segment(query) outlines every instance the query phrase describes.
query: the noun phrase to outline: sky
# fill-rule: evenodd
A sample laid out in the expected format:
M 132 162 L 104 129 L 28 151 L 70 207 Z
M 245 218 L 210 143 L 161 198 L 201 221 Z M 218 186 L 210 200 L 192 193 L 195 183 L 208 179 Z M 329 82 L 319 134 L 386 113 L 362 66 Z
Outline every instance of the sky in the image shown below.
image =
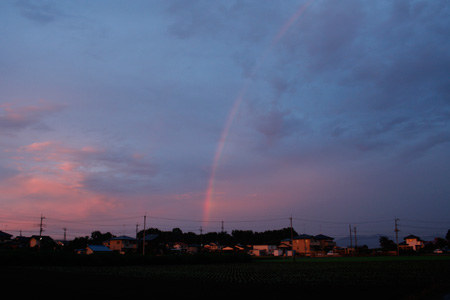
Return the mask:
M 240 229 L 260 231 L 290 227 L 290 217 L 295 230 L 300 233 L 346 236 L 352 227 L 360 234 L 394 234 L 394 220 L 398 219 L 400 235 L 445 236 L 450 224 L 450 2 L 442 0 L 429 1 L 293 0 L 282 1 L 138 0 L 53 0 L 5 0 L 0 3 L 0 230 L 16 235 L 38 234 L 42 216 L 45 234 L 61 236 L 64 231 L 70 238 L 86 235 L 95 230 L 130 235 L 140 229 L 152 227 L 167 230 L 178 227 L 184 231 L 203 232 Z

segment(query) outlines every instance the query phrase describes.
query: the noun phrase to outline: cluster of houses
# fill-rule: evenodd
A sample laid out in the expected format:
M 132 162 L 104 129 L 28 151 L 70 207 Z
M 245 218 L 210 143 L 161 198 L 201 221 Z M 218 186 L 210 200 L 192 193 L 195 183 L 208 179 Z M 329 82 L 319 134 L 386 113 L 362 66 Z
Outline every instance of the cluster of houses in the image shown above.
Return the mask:
M 89 245 L 85 248 L 75 250 L 80 254 L 87 254 L 111 252 L 117 252 L 122 254 L 131 253 L 150 253 L 154 254 L 175 253 L 185 253 L 192 254 L 200 252 L 244 252 L 256 256 L 318 256 L 329 255 L 350 254 L 355 249 L 347 248 L 339 248 L 333 238 L 322 234 L 316 235 L 311 235 L 303 234 L 296 236 L 292 239 L 288 238 L 283 240 L 277 245 L 241 245 L 223 246 L 216 243 L 211 243 L 204 245 L 189 245 L 183 242 L 163 243 L 159 240 L 159 234 L 149 234 L 142 239 L 138 239 L 124 235 L 111 238 L 100 245 Z M 47 236 L 32 236 L 28 238 L 20 236 L 13 239 L 11 234 L 0 231 L 0 246 L 11 248 L 22 248 L 24 247 L 37 248 L 43 245 L 51 245 L 55 248 L 62 245 L 62 241 L 56 241 Z M 405 237 L 403 242 L 398 245 L 399 250 L 407 250 L 418 251 L 424 247 L 424 243 L 419 237 L 412 235 Z
M 11 234 L 1 231 L 0 232 L 0 247 L 3 248 L 15 249 L 20 248 L 38 248 L 43 245 L 50 245 L 53 249 L 60 245 L 62 246 L 63 242 L 54 240 L 51 237 L 47 236 L 32 235 L 31 237 L 18 236 L 13 239 Z
M 224 246 L 217 243 L 211 243 L 203 245 L 191 245 L 181 242 L 166 243 L 164 244 L 158 243 L 158 234 L 146 235 L 145 239 L 140 240 L 127 236 L 122 236 L 114 237 L 103 243 L 103 245 L 90 245 L 85 249 L 78 250 L 78 253 L 93 254 L 91 253 L 106 252 L 133 253 L 146 250 L 141 247 L 144 242 L 148 252 L 159 254 L 170 252 L 173 253 L 183 253 L 192 254 L 200 252 L 245 252 L 255 256 L 292 256 L 294 252 L 296 255 L 311 256 L 323 255 L 338 250 L 333 238 L 321 234 L 314 236 L 305 234 L 294 237 L 294 242 L 292 246 L 291 239 L 282 240 L 278 245 L 240 245 Z

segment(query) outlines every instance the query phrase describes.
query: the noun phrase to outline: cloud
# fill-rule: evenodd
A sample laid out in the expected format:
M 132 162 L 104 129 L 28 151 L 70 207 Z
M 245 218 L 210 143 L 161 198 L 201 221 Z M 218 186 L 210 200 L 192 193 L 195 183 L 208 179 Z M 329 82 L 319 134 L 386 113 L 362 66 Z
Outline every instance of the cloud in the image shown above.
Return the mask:
M 20 13 L 26 18 L 32 21 L 37 24 L 41 24 L 44 25 L 52 22 L 56 20 L 62 14 L 60 10 L 55 6 L 55 1 L 46 1 L 48 0 L 40 1 L 24 0 L 20 0 L 16 2 L 16 6 L 20 9 Z
M 125 194 L 128 201 L 141 201 L 154 186 L 153 181 L 157 173 L 156 165 L 150 162 L 147 156 L 142 154 L 136 155 L 136 151 L 132 152 L 122 148 L 118 149 L 111 148 L 106 149 L 93 145 L 75 146 L 59 141 L 43 141 L 29 144 L 7 152 L 11 160 L 8 168 L 0 167 L 2 181 L 0 187 L 3 191 L 0 197 L 0 201 L 11 210 L 31 211 L 35 210 L 46 211 L 50 214 L 66 215 L 71 218 L 76 216 L 85 217 L 91 214 L 111 212 L 123 208 L 124 203 L 122 198 Z M 2 158 L 2 163 L 6 164 L 6 158 Z
M 9 133 L 18 131 L 27 128 L 35 128 L 40 125 L 41 128 L 46 126 L 42 121 L 47 117 L 66 108 L 66 105 L 49 103 L 49 102 L 41 100 L 36 105 L 27 105 L 19 106 L 13 103 L 6 103 L 0 104 L 0 133 Z
M 123 213 L 147 207 L 170 214 L 175 211 L 188 216 L 201 215 L 202 205 L 212 168 L 216 176 L 213 215 L 223 218 L 237 213 L 286 213 L 297 210 L 308 214 L 313 208 L 325 215 L 343 214 L 350 203 L 360 208 L 381 197 L 392 200 L 413 182 L 417 190 L 431 190 L 419 183 L 434 166 L 445 160 L 450 124 L 449 54 L 450 14 L 446 1 L 344 1 L 320 0 L 276 3 L 272 0 L 215 2 L 174 0 L 145 2 L 97 1 L 84 5 L 55 1 L 18 1 L 16 6 L 1 4 L 7 25 L 1 30 L 9 42 L 0 55 L 9 74 L 1 90 L 6 103 L 0 104 L 0 133 L 2 150 L 0 154 L 0 188 L 7 188 L 8 194 L 0 195 L 2 204 L 28 206 L 34 210 L 63 208 L 81 213 L 105 210 Z M 59 100 L 34 102 L 18 101 L 28 97 Z M 399 201 L 398 208 L 408 205 L 408 197 Z M 439 178 L 448 178 L 448 171 L 442 168 Z M 409 173 L 422 175 L 411 182 Z M 444 183 L 435 189 L 448 192 Z M 398 187 L 390 181 L 400 176 Z M 211 168 L 217 157 L 219 166 Z
M 140 155 L 136 156 L 135 153 L 125 152 L 124 149 L 117 150 L 111 149 L 105 150 L 101 148 L 93 146 L 74 147 L 57 141 L 46 141 L 42 142 L 36 142 L 19 148 L 18 153 L 22 156 L 18 159 L 18 163 L 22 165 L 28 164 L 28 169 L 22 169 L 22 174 L 45 174 L 45 176 L 55 181 L 75 186 L 79 189 L 104 194 L 112 195 L 119 192 L 131 192 L 137 194 L 146 193 L 151 186 L 152 179 L 157 173 L 157 169 L 155 165 L 149 162 L 145 156 Z
M 172 1 L 165 11 L 171 18 L 171 22 L 169 26 L 169 32 L 175 36 L 184 39 L 202 37 L 211 38 L 219 36 L 222 41 L 237 40 L 241 43 L 251 43 L 255 44 L 267 39 L 269 31 L 272 31 L 271 22 L 260 22 L 263 20 L 275 20 L 279 21 L 282 16 L 279 9 L 273 9 L 274 4 L 280 9 L 279 3 L 275 4 L 270 1 L 260 1 L 241 3 L 237 2 L 233 3 L 216 3 L 209 1 Z
M 433 135 L 426 136 L 421 138 L 420 140 L 412 141 L 410 147 L 403 149 L 401 156 L 402 161 L 407 161 L 407 162 L 419 159 L 424 157 L 432 151 L 437 148 L 445 149 L 450 143 L 450 134 L 447 132 L 441 132 Z
M 81 189 L 76 184 L 55 180 L 38 174 L 30 175 L 24 175 L 20 174 L 1 182 L 0 187 L 2 190 L 1 200 L 5 208 L 14 211 L 19 211 L 29 213 L 44 212 L 66 218 L 73 219 L 88 216 L 100 212 L 105 212 L 116 209 L 122 205 L 115 197 L 108 197 Z
M 294 110 L 286 109 L 283 110 L 277 107 L 273 106 L 271 108 L 264 110 L 256 111 L 258 110 L 253 110 L 250 115 L 255 128 L 259 133 L 263 135 L 265 140 L 268 145 L 272 145 L 282 139 L 287 138 L 293 135 L 297 137 L 307 135 L 310 130 L 305 120 L 301 119 L 301 117 L 295 114 Z
M 25 146 L 21 148 L 21 151 L 30 152 L 40 151 L 44 150 L 53 145 L 54 145 L 54 143 L 50 141 L 47 141 L 43 142 L 39 142 L 33 143 L 29 145 Z
M 19 172 L 16 170 L 12 168 L 1 166 L 0 167 L 0 181 L 5 181 L 12 177 L 16 176 Z

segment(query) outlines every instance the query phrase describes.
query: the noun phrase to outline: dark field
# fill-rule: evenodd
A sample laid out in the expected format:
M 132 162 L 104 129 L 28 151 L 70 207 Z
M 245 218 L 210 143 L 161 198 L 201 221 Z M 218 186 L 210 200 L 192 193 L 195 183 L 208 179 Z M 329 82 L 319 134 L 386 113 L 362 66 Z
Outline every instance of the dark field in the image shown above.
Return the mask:
M 8 287 L 22 295 L 37 296 L 53 299 L 69 299 L 94 298 L 107 299 L 116 298 L 129 299 L 137 297 L 148 298 L 179 299 L 244 299 L 252 297 L 274 298 L 292 298 L 292 292 L 295 299 L 335 299 L 342 296 L 348 299 L 441 299 L 444 294 L 450 292 L 450 257 L 382 257 L 360 258 L 311 258 L 297 259 L 294 263 L 291 259 L 269 260 L 254 260 L 247 262 L 161 264 L 147 265 L 100 265 L 96 266 L 80 265 L 36 265 L 32 266 L 3 264 L 0 279 L 4 288 Z

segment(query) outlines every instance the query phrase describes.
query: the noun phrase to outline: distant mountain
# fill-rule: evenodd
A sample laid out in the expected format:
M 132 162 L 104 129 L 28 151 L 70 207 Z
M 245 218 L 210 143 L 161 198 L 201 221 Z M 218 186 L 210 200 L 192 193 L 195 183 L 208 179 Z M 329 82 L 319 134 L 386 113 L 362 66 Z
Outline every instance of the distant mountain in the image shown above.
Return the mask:
M 373 248 L 378 248 L 380 247 L 379 240 L 380 236 L 385 236 L 382 234 L 375 234 L 373 235 L 360 235 L 362 236 L 357 235 L 357 240 L 356 240 L 358 248 L 359 247 L 365 245 L 372 249 Z M 350 245 L 350 237 L 348 237 L 344 238 L 336 239 L 335 241 L 338 247 L 344 247 L 342 248 L 349 247 Z M 352 245 L 354 248 L 355 244 L 355 241 L 353 235 L 352 237 Z
M 379 241 L 380 236 L 386 236 L 386 234 L 374 234 L 372 235 L 360 235 L 362 236 L 357 235 L 357 246 L 359 247 L 365 245 L 367 245 L 370 249 L 375 248 L 380 248 Z M 350 246 L 350 237 L 345 237 L 343 238 L 335 239 L 337 246 L 345 248 Z M 434 241 L 435 237 L 440 236 L 437 234 L 435 235 L 421 235 L 420 238 L 421 240 L 430 242 Z M 404 241 L 404 236 L 399 234 L 398 242 L 400 243 Z M 354 237 L 352 235 L 352 246 L 356 246 L 355 245 Z M 395 242 L 395 238 L 391 236 L 387 236 L 387 237 Z

